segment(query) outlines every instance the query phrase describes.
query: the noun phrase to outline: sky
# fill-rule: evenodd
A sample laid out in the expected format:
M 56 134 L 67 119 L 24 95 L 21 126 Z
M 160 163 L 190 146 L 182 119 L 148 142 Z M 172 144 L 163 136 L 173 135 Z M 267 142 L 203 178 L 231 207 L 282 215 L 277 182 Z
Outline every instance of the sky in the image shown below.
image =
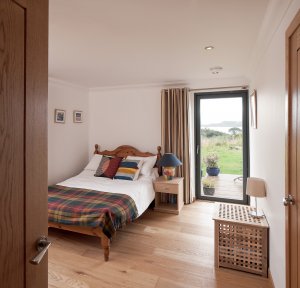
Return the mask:
M 242 121 L 242 98 L 222 98 L 218 99 L 201 99 L 200 106 L 201 125 L 205 125 L 215 123 L 219 123 L 223 121 Z

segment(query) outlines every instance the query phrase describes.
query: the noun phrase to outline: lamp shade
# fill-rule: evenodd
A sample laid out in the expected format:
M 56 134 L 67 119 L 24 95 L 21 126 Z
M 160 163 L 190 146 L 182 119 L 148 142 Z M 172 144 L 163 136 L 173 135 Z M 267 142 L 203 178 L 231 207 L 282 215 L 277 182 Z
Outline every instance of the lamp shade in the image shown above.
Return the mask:
M 246 194 L 250 196 L 257 197 L 266 197 L 266 192 L 265 181 L 262 179 L 253 177 L 249 177 L 248 179 L 247 177 L 247 183 Z
M 172 153 L 165 153 L 162 158 L 161 157 L 157 163 L 158 166 L 169 167 L 176 167 L 182 165 L 182 162 Z

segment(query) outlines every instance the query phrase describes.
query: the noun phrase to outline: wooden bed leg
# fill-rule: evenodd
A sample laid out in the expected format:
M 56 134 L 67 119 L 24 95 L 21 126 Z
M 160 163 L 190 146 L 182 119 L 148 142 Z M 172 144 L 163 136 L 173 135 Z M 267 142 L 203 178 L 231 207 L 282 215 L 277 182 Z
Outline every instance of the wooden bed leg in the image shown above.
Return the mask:
M 108 261 L 109 260 L 110 244 L 110 240 L 107 236 L 103 235 L 101 237 L 101 245 L 104 251 L 104 257 L 105 261 Z

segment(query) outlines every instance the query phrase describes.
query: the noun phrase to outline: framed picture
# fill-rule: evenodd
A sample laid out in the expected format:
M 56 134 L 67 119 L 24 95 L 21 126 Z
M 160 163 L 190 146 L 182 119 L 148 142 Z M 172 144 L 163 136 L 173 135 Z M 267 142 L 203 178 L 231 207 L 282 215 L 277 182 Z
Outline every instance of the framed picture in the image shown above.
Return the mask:
M 55 123 L 65 123 L 66 113 L 66 111 L 65 110 L 55 109 L 55 120 L 54 118 Z
M 82 123 L 83 121 L 83 112 L 81 111 L 74 110 L 73 115 L 73 119 L 74 123 Z
M 251 122 L 251 127 L 255 129 L 257 129 L 257 92 L 255 89 L 250 96 L 250 106 Z

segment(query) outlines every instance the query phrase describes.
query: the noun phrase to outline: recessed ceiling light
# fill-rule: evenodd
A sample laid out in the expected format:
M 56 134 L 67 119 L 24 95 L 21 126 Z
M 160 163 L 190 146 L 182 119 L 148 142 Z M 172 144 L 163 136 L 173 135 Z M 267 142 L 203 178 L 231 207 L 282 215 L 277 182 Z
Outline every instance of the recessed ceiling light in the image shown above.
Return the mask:
M 206 50 L 213 50 L 214 48 L 214 46 L 207 46 L 203 48 Z
M 223 67 L 219 66 L 214 66 L 216 67 L 211 67 L 210 70 L 212 74 L 219 74 L 223 69 Z

